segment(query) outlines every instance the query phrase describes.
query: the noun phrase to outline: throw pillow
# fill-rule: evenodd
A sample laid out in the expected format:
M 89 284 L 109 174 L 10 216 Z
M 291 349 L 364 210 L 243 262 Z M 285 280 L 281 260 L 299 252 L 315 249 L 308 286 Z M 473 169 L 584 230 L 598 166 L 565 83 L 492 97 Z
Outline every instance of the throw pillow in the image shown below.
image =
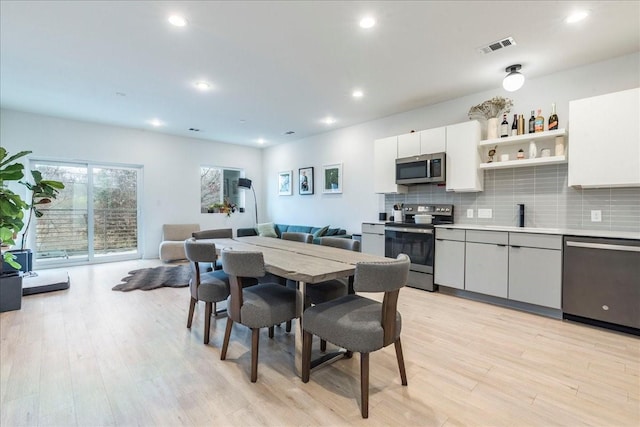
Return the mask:
M 324 236 L 327 231 L 329 227 L 330 226 L 326 226 L 318 229 L 312 229 L 312 233 L 314 238 L 316 238 Z
M 324 236 L 333 236 L 337 235 L 340 229 L 338 228 L 332 228 L 334 229 L 329 228 L 325 233 Z
M 259 236 L 266 237 L 271 237 L 276 238 L 278 237 L 275 231 L 274 224 L 275 223 L 269 222 L 271 223 L 266 223 L 258 224 L 257 227 L 257 231 Z

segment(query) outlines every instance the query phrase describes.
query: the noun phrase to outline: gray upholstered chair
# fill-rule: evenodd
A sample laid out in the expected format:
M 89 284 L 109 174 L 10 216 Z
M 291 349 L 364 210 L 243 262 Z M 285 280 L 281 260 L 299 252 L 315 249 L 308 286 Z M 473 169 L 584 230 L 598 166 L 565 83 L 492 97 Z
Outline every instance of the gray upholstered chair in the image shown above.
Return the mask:
M 296 241 L 306 243 L 312 243 L 313 241 L 313 234 L 297 232 L 285 232 L 283 233 L 282 234 L 282 240 Z
M 221 356 L 221 360 L 225 360 L 232 328 L 234 321 L 249 327 L 252 331 L 251 370 L 251 382 L 257 382 L 257 369 L 259 342 L 259 329 L 265 327 L 269 328 L 269 336 L 273 337 L 273 326 L 299 317 L 301 311 L 297 304 L 298 296 L 298 291 L 273 283 L 263 283 L 250 287 L 244 287 L 245 278 L 258 278 L 265 275 L 265 270 L 263 254 L 259 252 L 224 250 L 222 256 L 223 270 L 229 275 L 230 283 L 230 295 L 227 301 L 227 312 L 228 316 Z
M 229 295 L 229 279 L 226 273 L 220 270 L 209 272 L 201 272 L 201 263 L 209 262 L 215 264 L 217 258 L 215 245 L 211 242 L 199 242 L 193 238 L 184 241 L 184 248 L 186 256 L 190 263 L 191 270 L 190 289 L 191 297 L 188 317 L 187 328 L 191 328 L 194 311 L 196 305 L 198 301 L 205 301 L 204 336 L 204 343 L 208 344 L 209 340 L 210 324 L 212 312 L 217 314 L 216 303 L 226 300 Z
M 317 305 L 346 295 L 349 293 L 354 294 L 353 289 L 349 290 L 349 277 L 331 280 L 314 284 L 307 285 L 306 290 L 306 305 Z M 360 251 L 360 242 L 352 239 L 329 237 L 322 237 L 320 240 L 320 245 L 358 252 Z M 321 351 L 326 351 L 326 341 L 321 339 Z
M 405 286 L 409 270 L 410 259 L 406 254 L 399 254 L 397 260 L 380 263 L 357 263 L 355 272 L 354 287 L 356 292 L 384 292 L 384 298 L 382 303 L 357 295 L 347 295 L 332 301 L 316 305 L 305 310 L 303 320 L 303 344 L 302 379 L 305 383 L 309 381 L 310 372 L 311 344 L 314 335 L 353 352 L 360 352 L 361 364 L 361 413 L 363 418 L 368 418 L 369 372 L 369 353 L 394 343 L 402 385 L 407 385 L 406 375 L 400 339 L 401 325 L 401 317 L 397 310 L 397 302 L 400 288 Z
M 224 229 L 213 229 L 198 231 L 192 233 L 192 237 L 197 240 L 210 239 L 219 239 L 226 238 L 230 239 L 233 238 L 233 230 L 230 228 L 226 228 Z M 206 265 L 207 271 L 216 270 L 221 270 L 222 268 L 221 260 L 218 258 L 217 262 L 210 265 Z

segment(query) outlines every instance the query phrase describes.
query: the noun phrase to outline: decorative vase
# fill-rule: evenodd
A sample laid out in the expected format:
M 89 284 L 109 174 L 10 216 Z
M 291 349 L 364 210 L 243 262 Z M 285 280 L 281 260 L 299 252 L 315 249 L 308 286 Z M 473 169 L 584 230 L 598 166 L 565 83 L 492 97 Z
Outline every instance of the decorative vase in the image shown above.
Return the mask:
M 493 139 L 498 137 L 498 118 L 491 118 L 487 120 L 487 139 Z
M 533 159 L 537 157 L 537 147 L 534 141 L 531 141 L 529 145 L 529 159 Z

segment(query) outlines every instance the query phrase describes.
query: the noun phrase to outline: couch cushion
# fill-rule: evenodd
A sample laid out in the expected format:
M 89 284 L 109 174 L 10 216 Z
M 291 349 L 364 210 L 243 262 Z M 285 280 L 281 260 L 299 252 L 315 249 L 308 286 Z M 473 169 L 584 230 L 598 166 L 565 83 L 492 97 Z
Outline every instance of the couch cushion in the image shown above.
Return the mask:
M 274 225 L 271 221 L 270 223 L 266 223 L 258 224 L 257 227 L 257 231 L 259 236 L 264 237 L 270 237 L 277 238 L 278 236 L 275 230 Z
M 183 241 L 192 237 L 192 233 L 200 231 L 200 227 L 199 224 L 163 224 L 163 241 L 178 241 L 183 242 Z
M 290 225 L 287 230 L 287 232 L 309 233 L 311 233 L 311 231 L 312 227 L 308 226 Z
M 339 228 L 328 228 L 324 235 L 325 236 L 332 236 L 337 235 L 340 230 Z
M 288 231 L 288 229 L 289 225 L 285 224 L 275 224 L 275 227 L 278 238 L 282 238 L 281 237 L 283 233 Z
M 324 236 L 329 227 L 328 225 L 320 228 L 316 227 L 315 227 L 310 230 L 312 231 L 310 231 L 314 238 L 316 238 Z

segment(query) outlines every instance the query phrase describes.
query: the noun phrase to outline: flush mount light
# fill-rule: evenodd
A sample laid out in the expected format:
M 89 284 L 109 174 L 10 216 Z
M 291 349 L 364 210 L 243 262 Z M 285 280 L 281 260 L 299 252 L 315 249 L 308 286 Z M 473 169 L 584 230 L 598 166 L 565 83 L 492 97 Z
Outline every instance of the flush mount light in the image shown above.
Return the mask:
M 374 18 L 369 16 L 366 16 L 360 20 L 359 25 L 361 28 L 366 29 L 373 28 L 371 27 L 375 26 L 376 22 Z
M 352 96 L 355 98 L 362 98 L 364 94 L 362 90 L 359 90 L 357 89 L 352 92 Z
M 257 141 L 258 144 L 264 144 L 266 142 L 263 138 L 259 138 Z
M 154 119 L 152 119 L 147 122 L 148 123 L 153 126 L 155 127 L 159 127 L 164 125 L 164 123 L 160 120 L 156 118 Z
M 200 90 L 205 91 L 210 89 L 211 87 L 212 86 L 208 83 L 204 81 L 199 81 L 195 83 L 194 82 L 195 87 Z
M 177 15 L 171 15 L 168 19 L 169 23 L 170 23 L 175 26 L 179 27 L 183 27 L 187 25 L 187 21 L 184 17 Z
M 589 14 L 589 11 L 583 10 L 579 11 L 577 11 L 569 15 L 565 20 L 566 23 L 571 24 L 581 21 L 586 18 Z
M 516 91 L 522 87 L 524 83 L 525 79 L 524 75 L 523 75 L 517 71 L 521 69 L 521 64 L 516 64 L 508 67 L 504 70 L 509 73 L 507 75 L 503 81 L 503 88 L 510 92 Z
M 336 119 L 332 117 L 325 117 L 327 118 L 323 119 L 323 123 L 327 124 L 328 125 L 334 124 L 336 121 Z

